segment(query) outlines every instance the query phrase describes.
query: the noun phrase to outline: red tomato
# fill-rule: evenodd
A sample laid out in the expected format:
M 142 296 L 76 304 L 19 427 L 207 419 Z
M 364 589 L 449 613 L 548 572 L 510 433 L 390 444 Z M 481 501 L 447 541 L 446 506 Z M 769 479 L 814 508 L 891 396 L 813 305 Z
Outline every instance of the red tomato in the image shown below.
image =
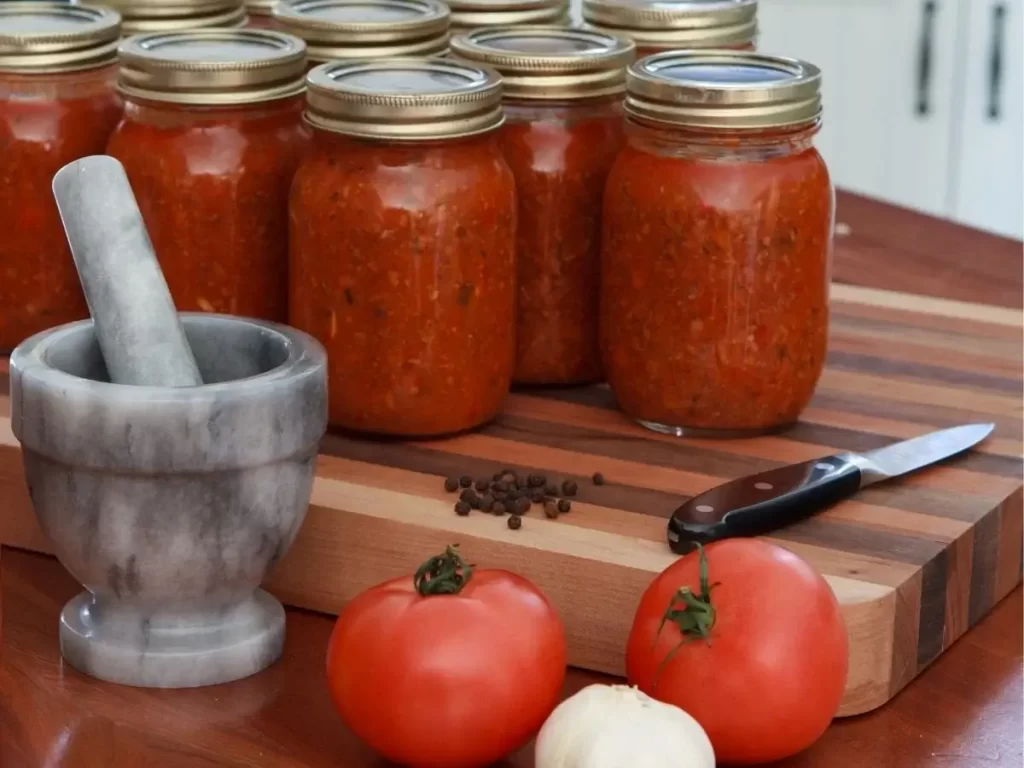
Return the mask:
M 733 539 L 713 543 L 705 548 L 708 579 L 702 585 L 699 552 L 692 553 L 675 562 L 659 575 L 644 593 L 635 617 L 627 646 L 626 667 L 629 680 L 650 696 L 680 707 L 692 715 L 706 731 L 721 764 L 752 764 L 778 760 L 802 751 L 820 737 L 836 712 L 844 691 L 848 662 L 848 639 L 838 602 L 824 579 L 800 558 L 786 550 L 757 539 Z M 710 586 L 710 600 L 701 600 Z M 689 586 L 690 597 L 679 591 Z
M 471 768 L 495 762 L 524 744 L 536 732 L 559 701 L 566 668 L 566 644 L 562 622 L 544 594 L 528 580 L 506 570 L 470 570 L 452 547 L 445 554 L 429 561 L 414 576 L 400 578 L 378 585 L 356 597 L 340 614 L 330 641 L 327 663 L 328 682 L 334 703 L 344 722 L 367 744 L 389 760 L 416 768 Z

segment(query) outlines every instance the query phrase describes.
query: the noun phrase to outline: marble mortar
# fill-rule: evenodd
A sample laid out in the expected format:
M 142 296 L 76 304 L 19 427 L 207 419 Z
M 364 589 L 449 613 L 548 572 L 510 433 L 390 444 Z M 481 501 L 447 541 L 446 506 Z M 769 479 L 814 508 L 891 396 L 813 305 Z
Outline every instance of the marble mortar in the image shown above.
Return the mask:
M 313 338 L 288 327 L 228 316 L 182 313 L 182 324 L 206 384 L 191 389 L 110 384 L 91 320 L 73 323 L 38 334 L 21 344 L 12 354 L 10 366 L 12 428 L 23 449 L 26 476 L 37 519 L 62 563 L 87 589 L 64 606 L 60 622 L 61 649 L 66 661 L 82 672 L 104 680 L 146 687 L 194 687 L 236 680 L 264 669 L 281 655 L 286 621 L 281 603 L 257 586 L 290 547 L 308 509 L 318 445 L 326 427 L 327 409 L 325 352 Z

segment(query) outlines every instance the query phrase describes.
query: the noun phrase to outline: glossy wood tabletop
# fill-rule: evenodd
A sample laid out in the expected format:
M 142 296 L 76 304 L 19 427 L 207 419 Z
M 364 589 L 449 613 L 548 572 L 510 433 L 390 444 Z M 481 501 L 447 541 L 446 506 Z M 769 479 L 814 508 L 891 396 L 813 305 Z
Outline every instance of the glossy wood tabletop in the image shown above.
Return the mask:
M 288 639 L 283 659 L 262 674 L 235 683 L 200 690 L 156 691 L 123 687 L 88 679 L 62 663 L 57 642 L 57 622 L 61 605 L 78 590 L 73 580 L 54 559 L 7 549 L 0 563 L 3 623 L 0 644 L 0 768 L 199 768 L 256 766 L 272 768 L 383 767 L 338 721 L 329 703 L 324 674 L 324 655 L 333 619 L 293 609 L 288 614 Z M 1022 626 L 1022 593 L 1019 587 L 887 706 L 868 715 L 837 721 L 812 749 L 783 765 L 793 768 L 1021 768 L 1022 764 Z M 1022 306 L 1021 244 L 853 196 L 840 194 L 834 280 L 865 289 L 918 293 L 938 300 L 980 303 L 1018 309 Z M 567 680 L 566 693 L 604 678 L 572 669 Z M 532 763 L 529 746 L 503 764 L 507 768 L 528 768 Z
M 384 767 L 344 729 L 330 707 L 324 672 L 325 650 L 332 624 L 331 618 L 302 611 L 288 611 L 288 639 L 283 659 L 264 673 L 236 683 L 199 690 L 155 691 L 108 684 L 86 678 L 61 662 L 56 631 L 60 607 L 78 588 L 58 563 L 44 556 L 9 550 L 3 553 L 3 633 L 0 663 L 0 766 L 6 768 L 195 768 L 265 766 L 273 768 Z M 1017 768 L 1021 767 L 1022 637 L 1022 592 L 1018 589 L 886 707 L 868 715 L 837 721 L 811 750 L 783 764 L 788 768 Z M 591 682 L 609 680 L 594 674 L 571 670 L 566 684 L 567 694 Z M 529 746 L 503 764 L 504 768 L 527 768 L 533 764 Z

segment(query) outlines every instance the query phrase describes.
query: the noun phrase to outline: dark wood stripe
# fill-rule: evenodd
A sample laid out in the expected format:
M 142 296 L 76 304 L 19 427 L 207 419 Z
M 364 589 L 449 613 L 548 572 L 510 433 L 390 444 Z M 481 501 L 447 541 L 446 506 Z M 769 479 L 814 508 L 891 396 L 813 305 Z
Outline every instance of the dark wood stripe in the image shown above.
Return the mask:
M 999 550 L 1000 520 L 1002 513 L 1002 505 L 981 518 L 973 529 L 973 548 L 968 619 L 968 626 L 972 627 L 993 607 L 995 596 L 995 582 Z
M 846 451 L 863 452 L 891 445 L 895 440 L 889 436 L 806 422 L 800 422 L 786 430 L 784 436 L 788 439 L 804 442 L 832 446 Z M 942 466 L 956 467 L 965 470 L 1004 477 L 1017 478 L 1021 476 L 1022 466 L 1019 459 L 976 452 L 968 452 L 941 462 Z
M 859 526 L 849 523 L 829 520 L 823 517 L 814 517 L 772 533 L 771 537 L 783 540 L 816 545 L 847 553 L 881 558 L 895 562 L 924 566 L 943 550 L 944 544 L 927 539 Z
M 325 439 L 321 448 L 325 454 L 405 470 L 442 476 L 468 474 L 474 477 L 488 477 L 503 466 L 522 472 L 548 472 L 546 467 L 526 466 L 446 453 L 431 447 L 394 442 L 384 443 L 331 433 Z M 781 540 L 812 544 L 854 554 L 869 556 L 912 565 L 922 565 L 944 546 L 931 540 L 817 517 L 772 533 L 773 537 Z M 586 475 L 560 474 L 558 478 L 575 479 L 579 484 L 577 501 L 668 519 L 674 510 L 690 497 L 630 485 L 611 478 L 602 487 L 595 487 Z
M 560 448 L 584 454 L 641 462 L 647 465 L 675 468 L 730 479 L 772 469 L 785 463 L 757 457 L 740 455 L 686 443 L 651 440 L 641 436 L 628 436 L 596 429 L 565 425 L 543 420 L 504 414 L 497 422 L 486 429 L 485 434 L 511 439 L 519 442 Z M 895 482 L 864 489 L 858 496 L 858 500 L 871 504 L 968 522 L 972 522 L 987 510 L 977 496 L 918 486 L 901 486 Z
M 446 476 L 468 474 L 475 478 L 491 476 L 494 472 L 506 467 L 519 472 L 549 472 L 545 467 L 519 465 L 511 462 L 497 462 L 486 459 L 447 453 L 427 447 L 399 442 L 381 442 L 330 433 L 323 440 L 320 451 L 324 454 L 408 471 Z M 600 487 L 593 486 L 590 475 L 559 473 L 557 478 L 576 480 L 579 486 L 577 498 L 580 502 L 597 504 L 627 511 L 668 518 L 675 509 L 689 497 L 613 482 Z
M 942 653 L 945 622 L 947 579 L 947 550 L 943 549 L 934 559 L 924 565 L 922 572 L 922 588 L 918 640 L 917 664 L 919 672 Z
M 859 395 L 819 390 L 812 401 L 812 406 L 857 415 L 900 421 L 917 423 L 938 428 L 950 427 L 968 423 L 993 422 L 997 425 L 996 436 L 1020 440 L 1024 432 L 1021 419 L 1016 416 L 987 414 L 961 407 L 938 407 L 926 404 L 867 398 Z
M 574 426 L 546 420 L 507 414 L 503 414 L 497 421 L 484 430 L 485 434 L 524 443 L 568 450 L 576 452 L 677 469 L 717 477 L 735 478 L 778 467 L 783 463 L 752 456 L 747 456 L 681 442 L 653 440 L 642 434 L 633 436 L 604 431 L 596 428 Z
M 1021 393 L 1021 382 L 1019 377 L 1008 378 L 961 369 L 903 361 L 861 354 L 831 350 L 828 356 L 829 367 L 847 371 L 862 372 L 885 376 L 903 376 L 913 378 L 926 383 L 940 382 L 956 386 L 971 387 L 986 391 L 995 391 L 1017 395 Z
M 915 312 L 911 310 L 886 308 L 839 301 L 832 304 L 830 332 L 871 338 L 872 333 L 890 334 L 894 331 L 902 331 L 904 335 L 914 336 L 918 332 L 930 333 L 936 343 L 948 339 L 954 345 L 968 343 L 999 343 L 1012 342 L 1021 337 L 1021 328 L 977 319 L 969 319 Z
M 892 444 L 896 440 L 889 436 L 814 423 L 804 421 L 786 428 L 780 435 L 790 440 L 827 446 L 846 451 L 861 452 L 876 449 Z M 1005 477 L 1021 477 L 1022 467 L 1019 459 L 975 452 L 971 452 L 946 461 L 943 465 L 954 466 L 968 470 Z M 530 395 L 616 411 L 617 405 L 611 390 L 606 387 L 591 387 L 571 390 L 565 389 L 532 391 Z M 974 421 L 990 421 L 991 417 L 978 416 Z M 967 420 L 940 426 L 955 426 L 962 423 L 971 423 Z

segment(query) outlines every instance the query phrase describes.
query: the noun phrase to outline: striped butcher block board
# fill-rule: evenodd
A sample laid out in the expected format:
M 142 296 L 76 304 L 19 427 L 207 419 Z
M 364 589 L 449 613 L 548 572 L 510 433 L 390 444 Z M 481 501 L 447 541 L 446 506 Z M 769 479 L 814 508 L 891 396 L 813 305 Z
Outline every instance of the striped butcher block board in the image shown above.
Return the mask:
M 501 418 L 478 433 L 435 442 L 379 442 L 331 434 L 324 441 L 310 512 L 296 543 L 268 585 L 287 603 L 334 614 L 357 592 L 383 579 L 409 572 L 448 543 L 457 542 L 474 563 L 512 568 L 539 583 L 559 607 L 568 628 L 572 664 L 595 670 L 622 674 L 624 644 L 637 600 L 654 575 L 674 560 L 665 541 L 666 518 L 682 500 L 730 478 L 841 451 L 872 449 L 937 428 L 978 421 L 995 421 L 996 433 L 976 451 L 904 479 L 874 486 L 828 512 L 773 534 L 772 540 L 800 555 L 825 575 L 842 604 L 850 635 L 851 669 L 842 714 L 860 713 L 884 704 L 1020 582 L 1022 528 L 1021 317 L 1011 310 L 836 285 L 830 360 L 816 397 L 801 423 L 779 435 L 732 441 L 678 439 L 650 433 L 623 418 L 606 387 L 513 393 Z M 443 475 L 488 476 L 504 466 L 578 480 L 581 489 L 570 513 L 550 521 L 534 508 L 519 531 L 509 530 L 504 519 L 477 512 L 465 518 L 453 514 L 453 495 L 443 492 Z M 0 541 L 44 552 L 49 547 L 34 523 L 9 418 L 9 400 L 0 397 Z M 604 486 L 593 486 L 590 476 L 599 471 L 608 479 Z

